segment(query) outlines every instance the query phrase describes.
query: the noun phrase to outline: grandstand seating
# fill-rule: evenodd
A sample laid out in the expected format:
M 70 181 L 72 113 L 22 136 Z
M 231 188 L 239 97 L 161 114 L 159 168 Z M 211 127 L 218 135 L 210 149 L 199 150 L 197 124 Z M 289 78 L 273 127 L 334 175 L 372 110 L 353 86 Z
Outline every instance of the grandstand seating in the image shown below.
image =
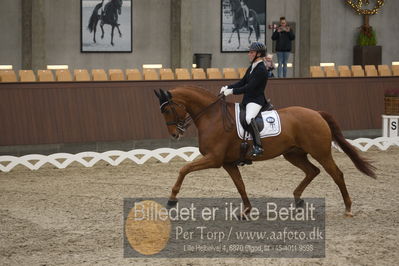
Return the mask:
M 38 70 L 38 81 L 43 82 L 54 82 L 55 80 L 54 76 L 51 70 Z
M 325 66 L 324 68 L 325 76 L 328 77 L 338 77 L 338 74 L 334 66 Z
M 144 80 L 159 80 L 159 77 L 155 69 L 145 69 L 143 70 Z
M 325 77 L 325 73 L 324 72 L 320 66 L 310 66 L 310 77 L 314 78 Z
M 352 76 L 355 77 L 364 77 L 365 75 L 364 71 L 362 67 L 363 66 L 357 65 L 353 65 L 351 66 Z
M 395 76 L 399 76 L 399 65 L 392 65 L 392 75 Z
M 176 75 L 176 79 L 180 80 L 184 80 L 189 79 L 191 78 L 189 72 L 187 68 L 176 68 L 175 71 Z
M 93 81 L 107 81 L 108 79 L 107 75 L 104 69 L 93 69 L 92 71 L 92 75 Z
M 223 75 L 225 79 L 239 79 L 239 74 L 236 70 L 235 68 L 223 68 Z
M 351 71 L 347 65 L 341 65 L 337 67 L 339 68 L 338 69 L 339 77 L 350 77 L 352 76 L 352 72 Z
M 63 82 L 68 81 L 72 81 L 72 77 L 70 71 L 67 69 L 57 69 L 56 72 L 56 81 L 61 81 Z
M 378 65 L 378 72 L 379 76 L 392 76 L 392 73 L 388 66 L 389 65 Z
M 174 74 L 172 70 L 173 69 L 167 68 L 161 68 L 160 71 L 160 79 L 163 80 L 174 80 L 175 78 Z
M 110 69 L 109 72 L 109 80 L 114 81 L 120 81 L 125 79 L 124 76 L 123 71 L 120 69 Z
M 86 69 L 77 69 L 73 70 L 73 77 L 68 69 L 61 69 L 55 70 L 55 79 L 53 74 L 53 70 L 37 70 L 37 77 L 32 70 L 18 70 L 18 76 L 14 70 L 0 70 L 0 82 L 33 82 L 37 81 L 41 82 L 68 81 L 120 81 L 127 80 L 131 81 L 144 80 L 176 80 L 205 79 L 238 79 L 243 77 L 248 68 L 223 68 L 222 71 L 218 68 L 209 68 L 205 70 L 202 68 L 192 68 L 190 74 L 190 69 L 184 68 L 177 68 L 174 70 L 170 68 L 163 68 L 158 70 L 154 69 L 144 69 L 141 71 L 137 68 L 133 69 L 109 69 L 108 73 L 103 69 L 92 69 L 91 73 Z M 349 66 L 345 65 L 341 65 L 336 68 L 333 66 L 322 67 L 318 66 L 310 66 L 310 77 L 318 78 L 327 77 L 372 77 L 399 76 L 399 65 L 392 65 L 392 69 L 387 65 L 367 65 L 363 67 L 360 65 L 355 65 Z
M 223 79 L 223 78 L 222 74 L 218 68 L 207 68 L 207 75 L 208 79 Z
M 374 65 L 365 65 L 365 72 L 366 76 L 370 76 L 368 77 L 374 76 L 378 76 L 378 74 L 377 70 Z
M 22 82 L 34 82 L 36 81 L 36 77 L 33 71 L 31 70 L 19 70 L 19 75 L 21 83 Z
M 77 81 L 91 81 L 91 78 L 87 69 L 75 69 L 74 72 L 74 80 Z
M 126 69 L 126 79 L 129 80 L 141 80 L 143 79 L 140 71 L 138 71 L 140 70 L 136 68 L 134 69 Z
M 206 74 L 202 68 L 193 68 L 192 71 L 192 78 L 195 79 L 206 79 Z
M 247 68 L 238 68 L 239 76 L 239 78 L 243 78 L 243 77 L 245 74 L 247 70 Z
M 17 82 L 17 77 L 14 71 L 15 70 L 1 70 L 0 73 L 1 82 Z

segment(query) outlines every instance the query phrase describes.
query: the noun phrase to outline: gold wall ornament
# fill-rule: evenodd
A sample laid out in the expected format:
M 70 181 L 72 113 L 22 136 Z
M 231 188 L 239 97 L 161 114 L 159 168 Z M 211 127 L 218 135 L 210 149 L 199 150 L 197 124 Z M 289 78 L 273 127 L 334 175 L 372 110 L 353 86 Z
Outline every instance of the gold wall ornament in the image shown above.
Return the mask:
M 358 1 L 350 0 L 345 0 L 348 5 L 352 7 L 355 11 L 357 13 L 360 15 L 374 15 L 378 13 L 381 8 L 384 4 L 384 0 L 376 0 L 376 4 L 374 8 L 372 9 L 362 9 L 363 5 L 369 5 L 369 0 L 356 0 Z

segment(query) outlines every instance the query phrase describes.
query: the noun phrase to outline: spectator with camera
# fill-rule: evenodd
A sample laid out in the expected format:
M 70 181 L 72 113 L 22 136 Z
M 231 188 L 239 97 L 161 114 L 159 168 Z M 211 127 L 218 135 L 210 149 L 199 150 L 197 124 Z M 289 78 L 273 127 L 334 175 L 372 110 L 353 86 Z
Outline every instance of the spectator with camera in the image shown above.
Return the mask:
M 287 64 L 290 53 L 292 49 L 292 45 L 291 43 L 295 38 L 295 36 L 287 22 L 285 17 L 280 17 L 280 25 L 273 25 L 273 29 L 274 31 L 272 36 L 272 40 L 276 41 L 276 49 L 278 65 L 277 72 L 279 77 L 286 77 L 287 73 Z

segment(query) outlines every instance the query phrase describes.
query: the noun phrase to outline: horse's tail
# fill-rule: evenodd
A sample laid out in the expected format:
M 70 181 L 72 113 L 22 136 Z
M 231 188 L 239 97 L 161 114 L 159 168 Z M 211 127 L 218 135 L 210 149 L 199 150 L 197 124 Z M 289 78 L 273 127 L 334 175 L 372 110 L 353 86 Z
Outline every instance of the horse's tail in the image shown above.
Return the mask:
M 90 32 L 91 33 L 94 29 L 96 24 L 99 19 L 98 14 L 98 10 L 102 7 L 103 3 L 104 0 L 102 0 L 102 2 L 96 5 L 89 20 L 88 28 Z
M 257 14 L 254 10 L 250 9 L 250 13 L 253 18 L 253 24 L 256 36 L 256 39 L 259 40 L 260 36 L 260 25 L 259 20 Z
M 338 124 L 333 117 L 329 114 L 322 111 L 318 111 L 323 118 L 328 124 L 330 128 L 334 142 L 338 144 L 341 149 L 347 154 L 354 164 L 358 170 L 366 175 L 376 179 L 375 171 L 377 169 L 368 161 L 360 156 L 356 150 L 344 137 L 340 128 Z

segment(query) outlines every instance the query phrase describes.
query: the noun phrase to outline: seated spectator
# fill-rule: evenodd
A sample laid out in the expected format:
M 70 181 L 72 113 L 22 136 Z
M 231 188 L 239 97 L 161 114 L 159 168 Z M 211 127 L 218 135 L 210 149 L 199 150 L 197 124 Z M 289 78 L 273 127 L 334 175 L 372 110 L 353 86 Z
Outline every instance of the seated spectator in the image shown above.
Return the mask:
M 265 56 L 265 61 L 263 62 L 265 62 L 268 78 L 273 78 L 274 76 L 273 70 L 275 69 L 274 63 L 273 60 L 273 55 L 271 54 L 267 54 L 266 58 Z

